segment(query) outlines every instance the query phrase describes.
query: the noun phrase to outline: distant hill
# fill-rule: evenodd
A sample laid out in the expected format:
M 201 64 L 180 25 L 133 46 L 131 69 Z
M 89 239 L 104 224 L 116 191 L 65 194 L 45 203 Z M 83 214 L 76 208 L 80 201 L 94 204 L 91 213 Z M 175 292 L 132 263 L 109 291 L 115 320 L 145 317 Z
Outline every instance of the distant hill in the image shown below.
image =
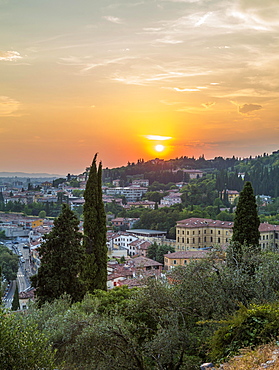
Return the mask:
M 44 173 L 34 173 L 16 172 L 0 172 L 0 177 L 12 177 L 31 178 L 54 178 L 65 177 L 65 175 L 54 174 Z

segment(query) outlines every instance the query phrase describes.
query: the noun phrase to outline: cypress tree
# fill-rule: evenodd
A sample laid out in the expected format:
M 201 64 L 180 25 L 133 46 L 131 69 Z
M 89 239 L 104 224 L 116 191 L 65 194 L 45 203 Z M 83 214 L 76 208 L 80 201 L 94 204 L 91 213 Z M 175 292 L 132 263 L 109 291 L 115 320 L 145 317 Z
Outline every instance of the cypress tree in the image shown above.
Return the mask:
M 84 216 L 84 245 L 86 253 L 85 261 L 82 275 L 87 291 L 91 293 L 96 289 L 107 290 L 107 257 L 106 234 L 106 216 L 102 196 L 102 165 L 100 161 L 97 170 L 96 158 L 97 160 L 97 153 L 94 157 L 90 170 L 84 194 L 85 201 L 83 214 Z
M 61 214 L 55 219 L 52 231 L 44 236 L 44 241 L 39 250 L 39 255 L 41 259 L 41 265 L 38 270 L 38 273 L 31 278 L 32 286 L 36 288 L 36 296 L 39 307 L 46 302 L 51 302 L 65 293 L 70 295 L 73 302 L 80 301 L 83 297 L 84 293 L 84 289 L 79 276 L 80 274 L 84 256 L 84 250 L 81 244 L 82 235 L 79 231 L 79 221 L 74 213 L 67 204 L 63 204 Z
M 259 228 L 260 222 L 257 211 L 257 206 L 251 182 L 246 182 L 240 194 L 235 216 L 234 223 L 232 241 L 230 253 L 233 264 L 238 264 L 238 265 L 242 263 L 244 253 L 250 255 L 251 258 L 260 251 L 259 239 L 260 235 Z M 253 271 L 255 266 L 251 265 L 250 270 Z
M 11 310 L 13 311 L 17 311 L 20 307 L 19 300 L 19 295 L 18 284 L 16 284 L 16 287 L 15 292 L 13 298 Z
M 238 204 L 236 209 L 236 213 L 234 223 L 232 240 L 241 244 L 246 244 L 255 248 L 259 248 L 259 239 L 260 235 L 259 228 L 260 222 L 257 211 L 257 206 L 251 182 L 246 182 L 243 189 L 240 193 Z

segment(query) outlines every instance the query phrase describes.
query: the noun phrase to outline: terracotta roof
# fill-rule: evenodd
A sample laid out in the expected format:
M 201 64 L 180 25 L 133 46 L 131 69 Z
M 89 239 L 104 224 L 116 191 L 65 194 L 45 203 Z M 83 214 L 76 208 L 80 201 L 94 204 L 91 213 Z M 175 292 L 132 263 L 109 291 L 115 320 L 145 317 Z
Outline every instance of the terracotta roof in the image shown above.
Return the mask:
M 267 223 L 261 223 L 259 227 L 259 231 L 262 232 L 275 231 L 279 231 L 279 225 L 274 225 Z
M 139 256 L 139 257 L 132 258 L 129 262 L 133 264 L 136 268 L 142 267 L 155 266 L 162 266 L 162 264 L 158 262 L 143 256 Z
M 224 221 L 216 220 L 201 218 L 190 218 L 179 221 L 177 221 L 177 226 L 181 226 L 182 227 L 184 226 L 188 228 L 192 228 L 209 227 L 228 228 L 233 228 L 234 223 L 230 221 Z
M 164 257 L 171 259 L 192 259 L 201 258 L 205 258 L 208 253 L 208 250 L 196 250 L 192 251 L 181 251 L 165 254 Z

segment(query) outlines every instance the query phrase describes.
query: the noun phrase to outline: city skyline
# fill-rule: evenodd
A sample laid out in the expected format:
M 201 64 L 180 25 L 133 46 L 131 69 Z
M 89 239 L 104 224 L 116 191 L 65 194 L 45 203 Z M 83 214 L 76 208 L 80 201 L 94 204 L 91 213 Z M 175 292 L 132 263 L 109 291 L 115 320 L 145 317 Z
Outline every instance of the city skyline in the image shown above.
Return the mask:
M 0 76 L 1 80 L 0 101 L 1 171 L 17 172 L 80 173 L 90 164 L 96 151 L 104 167 L 118 167 L 141 158 L 147 160 L 157 157 L 167 159 L 183 156 L 213 158 L 217 156 L 230 157 L 234 155 L 240 157 L 254 156 L 278 150 L 279 129 L 278 118 L 279 77 L 278 64 L 279 3 L 275 0 L 268 0 L 263 3 L 257 0 L 131 0 L 94 2 L 87 0 L 79 2 L 61 0 L 44 3 L 31 0 L 27 2 L 0 0 Z

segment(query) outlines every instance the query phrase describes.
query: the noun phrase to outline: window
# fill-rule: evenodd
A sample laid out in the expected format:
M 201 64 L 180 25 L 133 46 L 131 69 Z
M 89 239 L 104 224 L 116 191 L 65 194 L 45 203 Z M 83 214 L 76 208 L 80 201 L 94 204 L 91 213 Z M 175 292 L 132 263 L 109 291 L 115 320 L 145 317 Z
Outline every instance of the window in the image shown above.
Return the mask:
M 206 237 L 204 237 L 204 242 L 206 242 Z
M 220 230 L 218 230 L 218 235 L 220 235 Z
M 177 237 L 177 242 L 179 242 L 179 237 Z
M 193 238 L 193 244 L 195 244 L 195 238 Z
M 204 234 L 206 234 L 206 230 L 204 230 Z
M 193 235 L 195 235 L 195 231 L 193 231 Z
M 189 231 L 187 231 L 187 235 L 189 235 Z
M 180 230 L 178 228 L 177 231 L 178 235 L 180 232 Z
M 177 262 L 175 259 L 173 262 L 174 266 Z
M 210 237 L 210 242 L 213 242 L 213 237 Z
M 220 237 L 218 237 L 218 243 L 220 243 Z
M 182 239 L 182 243 L 184 243 L 184 236 Z
M 183 236 L 185 232 L 183 229 L 182 232 Z
M 262 240 L 265 240 L 265 235 L 263 235 Z
M 210 233 L 213 234 L 213 230 L 211 228 Z
M 189 244 L 189 238 L 187 238 L 187 244 Z
M 187 264 L 187 260 L 184 260 L 184 264 Z
M 268 235 L 266 235 L 266 239 L 268 240 Z

